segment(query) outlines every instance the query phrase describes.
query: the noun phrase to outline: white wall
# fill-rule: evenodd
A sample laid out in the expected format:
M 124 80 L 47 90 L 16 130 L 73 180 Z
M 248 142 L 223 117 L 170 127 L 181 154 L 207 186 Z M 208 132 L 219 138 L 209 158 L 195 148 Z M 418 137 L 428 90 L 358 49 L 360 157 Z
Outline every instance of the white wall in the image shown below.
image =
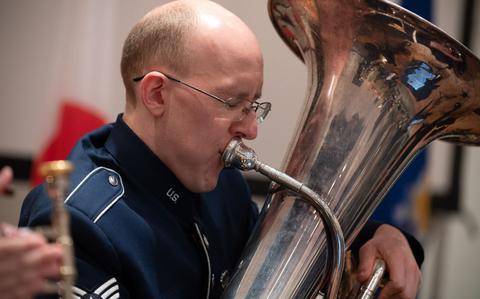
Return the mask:
M 461 196 L 461 214 L 447 214 L 433 218 L 433 225 L 424 244 L 426 251 L 427 259 L 423 271 L 423 287 L 420 298 L 425 299 L 429 298 L 448 299 L 452 298 L 461 299 L 471 299 L 480 298 L 480 263 L 478 257 L 480 250 L 479 226 L 480 222 L 480 202 L 479 198 L 480 190 L 480 148 L 472 147 L 466 147 L 464 153 Z M 433 15 L 437 25 L 455 38 L 460 39 L 462 30 L 462 20 L 464 0 L 451 1 L 447 0 L 437 0 Z M 435 142 L 430 160 L 430 177 L 436 190 L 446 189 L 445 172 L 449 172 L 449 163 L 445 158 L 451 150 L 451 145 L 441 142 Z M 480 57 L 480 22 L 477 18 L 480 14 L 480 4 L 477 0 L 476 10 L 474 14 L 474 31 L 471 49 Z
M 66 63 L 61 57 L 61 46 L 55 38 L 65 30 L 65 6 L 74 5 L 72 1 L 50 0 L 35 1 L 31 0 L 5 0 L 0 2 L 0 39 L 1 43 L 0 68 L 0 154 L 31 157 L 36 154 L 52 131 L 56 117 L 56 105 L 59 100 L 59 83 L 64 75 L 59 70 L 59 65 Z M 266 9 L 266 1 L 250 1 L 224 0 L 219 2 L 243 18 L 256 34 L 265 53 L 265 69 L 264 98 L 269 99 L 275 104 L 268 121 L 261 125 L 258 139 L 250 143 L 264 160 L 274 166 L 279 167 L 293 133 L 305 91 L 306 72 L 304 66 L 283 44 L 271 25 Z M 480 285 L 477 278 L 480 274 L 480 264 L 475 253 L 480 252 L 480 244 L 477 231 L 470 235 L 459 215 L 436 220 L 444 224 L 445 230 L 438 232 L 439 226 L 432 228 L 430 242 L 426 244 L 427 263 L 424 269 L 424 287 L 421 298 L 430 298 L 434 292 L 431 288 L 435 281 L 436 265 L 440 265 L 442 270 L 437 281 L 439 298 L 480 298 Z M 121 44 L 133 23 L 151 8 L 166 1 L 143 0 L 139 1 L 117 0 L 113 12 L 112 61 L 119 61 Z M 468 148 L 465 160 L 463 199 L 466 213 L 471 215 L 474 223 L 480 223 L 480 204 L 477 197 L 480 192 L 480 149 Z M 434 13 L 438 25 L 457 37 L 461 30 L 458 25 L 462 1 L 438 0 Z M 108 70 L 110 76 L 104 86 L 114 86 L 109 90 L 110 104 L 106 110 L 110 121 L 123 109 L 123 91 L 118 67 L 114 66 Z M 432 158 L 431 179 L 435 188 L 443 188 L 449 167 L 445 159 L 448 146 L 439 144 L 434 147 Z M 15 222 L 20 199 L 5 204 L 0 201 L 0 219 Z M 446 240 L 440 263 L 436 260 L 440 235 Z M 480 55 L 480 24 L 476 22 L 475 48 Z M 18 198 L 22 198 L 27 189 L 23 187 L 17 191 Z M 69 42 L 76 43 L 76 37 L 72 35 Z

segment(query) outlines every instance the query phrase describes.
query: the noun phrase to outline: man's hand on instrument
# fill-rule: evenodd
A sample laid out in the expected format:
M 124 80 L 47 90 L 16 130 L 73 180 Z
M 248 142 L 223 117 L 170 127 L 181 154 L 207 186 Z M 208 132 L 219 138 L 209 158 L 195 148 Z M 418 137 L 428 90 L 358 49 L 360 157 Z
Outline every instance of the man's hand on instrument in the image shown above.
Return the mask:
M 407 240 L 401 231 L 390 225 L 382 224 L 375 232 L 374 236 L 360 248 L 359 255 L 358 280 L 363 283 L 369 279 L 372 273 L 375 261 L 379 259 L 385 260 L 387 271 L 389 274 L 389 280 L 381 292 L 379 299 L 412 299 L 416 297 L 417 292 L 421 279 L 421 273 Z
M 18 229 L 2 222 L 0 225 L 0 297 L 5 299 L 12 298 L 30 298 L 43 290 L 47 278 L 58 278 L 62 259 L 62 250 L 60 246 L 55 244 L 48 244 L 44 237 L 34 232 L 22 229 Z

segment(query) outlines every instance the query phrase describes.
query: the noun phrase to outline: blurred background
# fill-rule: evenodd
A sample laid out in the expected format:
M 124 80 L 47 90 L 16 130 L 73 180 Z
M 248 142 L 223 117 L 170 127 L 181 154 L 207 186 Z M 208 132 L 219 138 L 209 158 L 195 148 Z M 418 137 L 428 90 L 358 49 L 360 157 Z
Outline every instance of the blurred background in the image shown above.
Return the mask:
M 67 154 L 78 136 L 115 118 L 124 109 L 124 94 L 119 68 L 122 43 L 134 23 L 150 9 L 168 1 L 138 0 L 84 0 L 80 1 L 42 0 L 1 0 L 0 8 L 0 166 L 11 165 L 15 171 L 14 197 L 0 198 L 0 220 L 16 224 L 22 200 L 26 194 L 40 179 L 33 171 L 38 161 Z M 413 163 L 374 216 L 379 219 L 396 224 L 413 233 L 421 240 L 426 252 L 426 260 L 422 269 L 423 281 L 419 298 L 480 298 L 480 273 L 478 224 L 480 216 L 480 148 L 468 147 L 459 148 L 437 140 Z M 249 143 L 264 161 L 275 167 L 280 168 L 300 115 L 306 87 L 307 72 L 304 66 L 279 38 L 269 20 L 266 1 L 248 1 L 220 0 L 218 2 L 241 17 L 255 31 L 264 52 L 265 72 L 263 98 L 273 101 L 273 109 L 267 121 L 260 126 L 258 139 Z M 480 56 L 480 2 L 473 0 L 418 0 L 414 1 L 395 1 L 434 23 Z M 247 175 L 257 199 L 262 197 L 269 183 L 254 175 Z

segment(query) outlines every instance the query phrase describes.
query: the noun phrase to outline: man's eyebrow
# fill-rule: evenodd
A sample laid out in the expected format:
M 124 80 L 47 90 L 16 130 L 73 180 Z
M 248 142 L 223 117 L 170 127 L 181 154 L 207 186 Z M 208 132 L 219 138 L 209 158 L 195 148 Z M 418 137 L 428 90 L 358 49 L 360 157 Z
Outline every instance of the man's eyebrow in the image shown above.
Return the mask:
M 232 98 L 234 102 L 239 103 L 245 100 L 250 100 L 250 94 L 246 92 L 240 92 L 236 94 Z
M 260 91 L 256 93 L 255 93 L 252 100 L 251 95 L 251 94 L 247 92 L 240 92 L 232 96 L 230 96 L 228 102 L 233 105 L 235 105 L 239 104 L 245 100 L 247 100 L 253 102 L 260 98 L 262 94 L 262 92 Z

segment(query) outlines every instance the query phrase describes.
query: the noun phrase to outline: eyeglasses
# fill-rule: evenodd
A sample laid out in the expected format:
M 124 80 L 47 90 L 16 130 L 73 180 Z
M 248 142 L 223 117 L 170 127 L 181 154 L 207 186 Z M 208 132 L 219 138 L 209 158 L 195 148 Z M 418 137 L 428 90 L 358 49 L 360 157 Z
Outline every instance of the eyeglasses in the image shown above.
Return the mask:
M 247 115 L 253 111 L 256 115 L 257 122 L 260 123 L 264 121 L 270 111 L 272 106 L 270 102 L 259 102 L 256 100 L 250 103 L 252 104 L 247 108 L 246 106 L 242 110 L 242 114 Z M 182 81 L 162 72 L 168 79 L 201 93 L 213 99 L 222 103 L 230 108 L 236 108 L 238 105 L 238 103 L 232 104 L 233 97 L 226 100 L 219 97 L 187 83 Z M 145 75 L 131 79 L 135 82 L 140 82 L 147 74 Z

